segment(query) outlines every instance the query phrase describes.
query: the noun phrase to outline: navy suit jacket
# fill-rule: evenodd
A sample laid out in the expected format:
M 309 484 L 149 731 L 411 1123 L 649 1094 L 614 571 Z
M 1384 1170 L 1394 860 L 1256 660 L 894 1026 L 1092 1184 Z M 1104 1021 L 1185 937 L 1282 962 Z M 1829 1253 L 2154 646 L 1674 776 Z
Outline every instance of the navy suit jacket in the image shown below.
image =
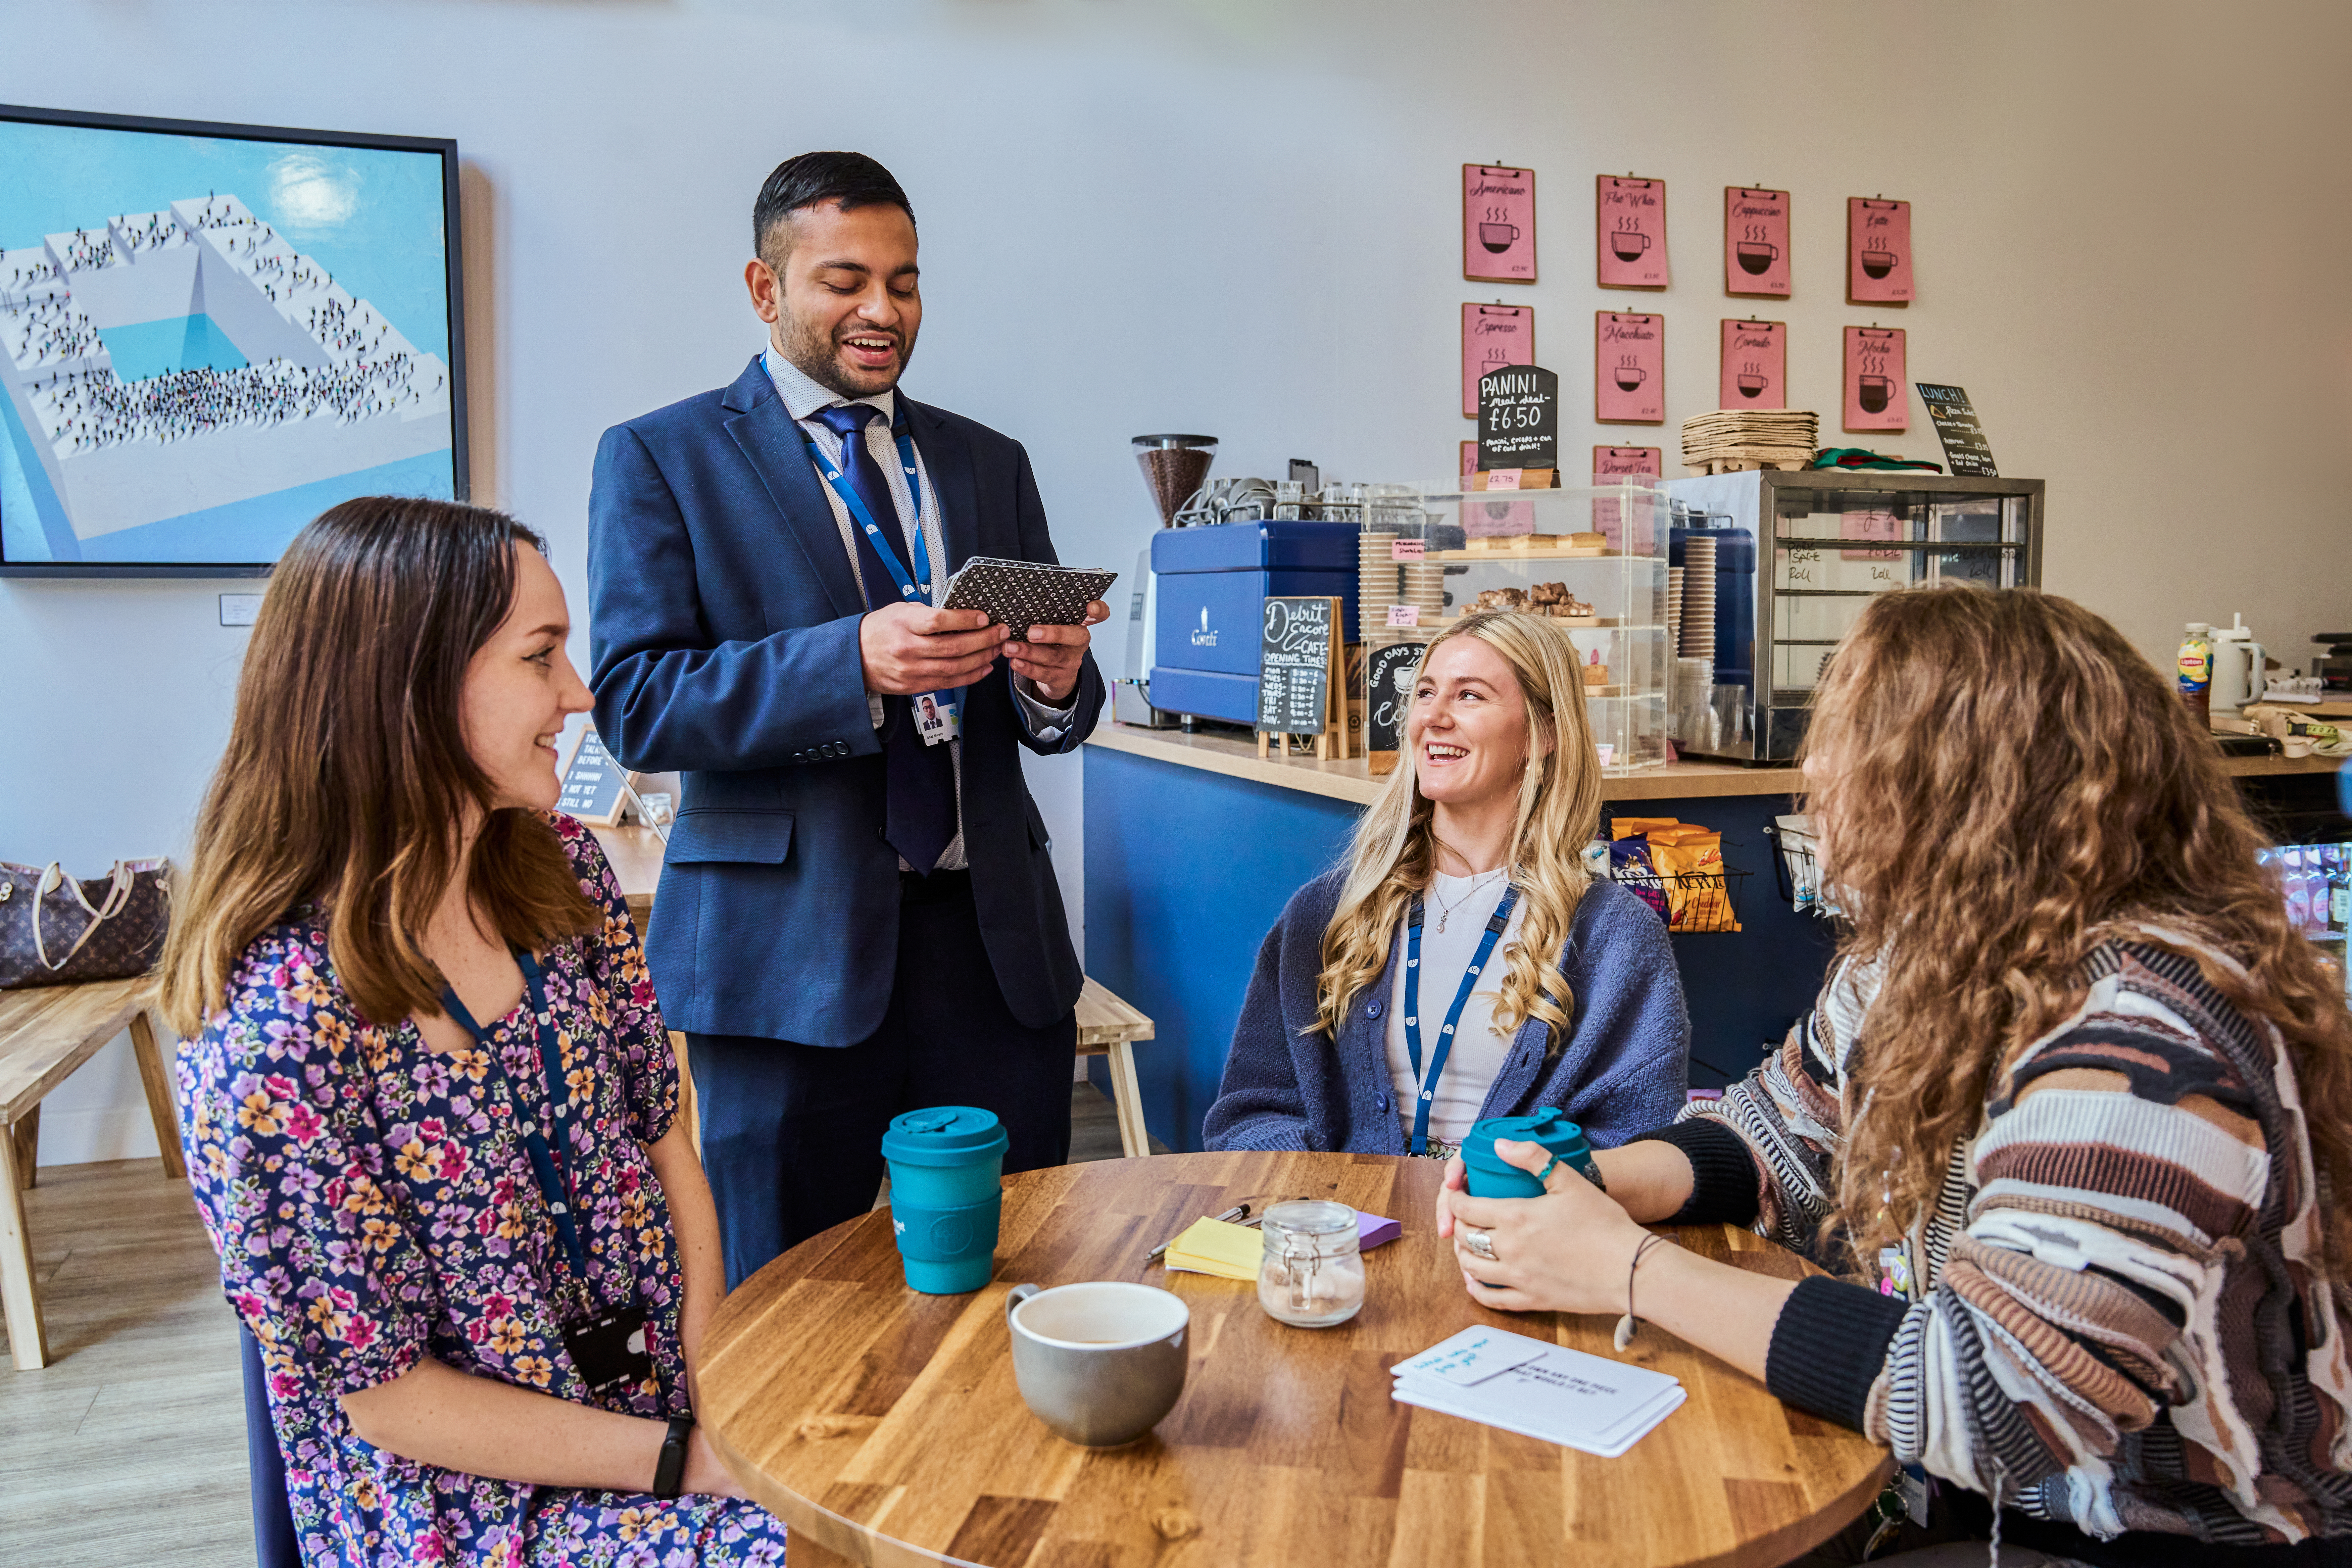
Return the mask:
M 665 1017 L 672 1028 L 844 1047 L 870 1037 L 881 1026 L 896 969 L 900 882 L 896 852 L 884 841 L 885 764 L 864 686 L 857 636 L 864 605 L 833 512 L 795 424 L 758 357 L 735 383 L 609 428 L 598 447 L 590 506 L 591 682 L 600 737 L 627 768 L 682 773 L 683 791 L 647 938 L 647 958 Z M 983 940 L 1004 999 L 1022 1024 L 1042 1027 L 1070 1012 L 1082 986 L 1041 815 L 1024 785 L 1015 742 L 1045 755 L 1074 750 L 1093 729 L 1106 689 L 1091 655 L 1084 661 L 1072 721 L 1054 742 L 1030 736 L 1003 663 L 966 691 L 961 731 L 961 804 L 966 851 Z M 1055 562 L 1032 468 L 1021 445 L 972 421 L 906 398 L 898 397 L 937 498 L 950 572 L 975 555 Z

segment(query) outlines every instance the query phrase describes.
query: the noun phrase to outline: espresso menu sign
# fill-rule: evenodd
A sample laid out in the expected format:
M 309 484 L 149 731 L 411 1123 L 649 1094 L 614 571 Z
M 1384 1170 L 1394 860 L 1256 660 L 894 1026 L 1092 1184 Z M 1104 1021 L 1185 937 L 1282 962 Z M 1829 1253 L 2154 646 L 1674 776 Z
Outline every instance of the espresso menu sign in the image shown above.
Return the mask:
M 1915 384 L 1930 416 L 1946 457 L 1948 469 L 1955 476 L 1994 478 L 2000 477 L 1976 413 L 1961 386 L 1936 384 Z
M 1534 311 L 1532 307 L 1465 303 L 1462 308 L 1461 337 L 1462 412 L 1465 417 L 1477 418 L 1479 382 L 1487 373 L 1505 366 L 1531 364 L 1534 359 Z
M 1280 596 L 1265 599 L 1257 721 L 1254 728 L 1264 733 L 1319 735 L 1328 728 L 1334 662 L 1334 640 L 1341 601 L 1331 597 Z
M 1478 387 L 1479 429 L 1477 468 L 1481 469 L 1558 468 L 1559 390 L 1557 374 L 1532 365 L 1495 371 L 1481 376 Z
M 1426 643 L 1408 642 L 1374 648 L 1366 664 L 1365 750 L 1370 773 L 1379 776 L 1393 770 L 1404 739 L 1404 723 Z

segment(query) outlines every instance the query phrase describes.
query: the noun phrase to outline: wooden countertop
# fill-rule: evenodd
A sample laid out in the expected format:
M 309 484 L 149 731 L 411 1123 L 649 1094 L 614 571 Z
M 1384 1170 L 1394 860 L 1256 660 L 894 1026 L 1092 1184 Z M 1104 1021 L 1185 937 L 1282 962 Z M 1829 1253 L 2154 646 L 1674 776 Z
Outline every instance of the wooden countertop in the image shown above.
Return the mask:
M 1367 805 L 1376 799 L 1387 781 L 1371 776 L 1365 760 L 1321 761 L 1304 756 L 1258 758 L 1252 740 L 1222 734 L 1187 734 L 1106 722 L 1099 724 L 1087 743 L 1141 757 Z M 1794 795 L 1802 790 L 1802 770 L 1786 766 L 1744 767 L 1726 763 L 1678 762 L 1638 773 L 1603 777 L 1602 800 L 1619 801 Z M 2303 759 L 2274 757 L 2225 758 L 2224 768 L 2234 776 L 2331 773 L 2345 765 L 2342 759 L 2314 756 Z

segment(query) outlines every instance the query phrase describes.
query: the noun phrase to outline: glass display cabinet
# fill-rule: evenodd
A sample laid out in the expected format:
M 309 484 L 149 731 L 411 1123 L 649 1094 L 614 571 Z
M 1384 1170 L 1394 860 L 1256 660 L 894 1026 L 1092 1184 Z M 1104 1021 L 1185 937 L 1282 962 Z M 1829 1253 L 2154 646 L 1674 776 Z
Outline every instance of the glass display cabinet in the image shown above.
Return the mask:
M 1757 763 L 1792 761 L 1803 736 L 1811 696 L 1828 657 L 1874 595 L 1913 584 L 1959 580 L 1999 589 L 2038 586 L 2042 569 L 2044 485 L 2042 480 L 1958 478 L 1912 472 L 1764 470 L 1661 481 L 1668 505 L 1667 619 L 1674 643 L 1670 729 L 1681 753 Z
M 1651 479 L 1633 481 L 1590 488 L 1503 491 L 1465 489 L 1465 478 L 1422 487 L 1369 486 L 1360 540 L 1360 632 L 1365 652 L 1402 642 L 1423 642 L 1474 609 L 1500 608 L 1548 616 L 1568 627 L 1584 673 L 1586 710 L 1604 773 L 1624 775 L 1666 763 L 1669 657 L 1664 618 L 1668 533 L 1668 504 Z M 1365 698 L 1360 666 L 1356 696 Z

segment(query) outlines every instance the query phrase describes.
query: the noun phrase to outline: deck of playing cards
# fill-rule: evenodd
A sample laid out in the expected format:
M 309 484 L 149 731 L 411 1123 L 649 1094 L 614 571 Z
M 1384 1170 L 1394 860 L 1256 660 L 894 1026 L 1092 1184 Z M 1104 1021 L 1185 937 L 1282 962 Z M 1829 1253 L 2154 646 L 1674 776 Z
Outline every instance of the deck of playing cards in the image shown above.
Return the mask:
M 1396 1401 L 1483 1423 L 1608 1458 L 1623 1454 L 1684 1402 L 1686 1392 L 1674 1376 L 1483 1326 L 1464 1331 L 1392 1369 Z

